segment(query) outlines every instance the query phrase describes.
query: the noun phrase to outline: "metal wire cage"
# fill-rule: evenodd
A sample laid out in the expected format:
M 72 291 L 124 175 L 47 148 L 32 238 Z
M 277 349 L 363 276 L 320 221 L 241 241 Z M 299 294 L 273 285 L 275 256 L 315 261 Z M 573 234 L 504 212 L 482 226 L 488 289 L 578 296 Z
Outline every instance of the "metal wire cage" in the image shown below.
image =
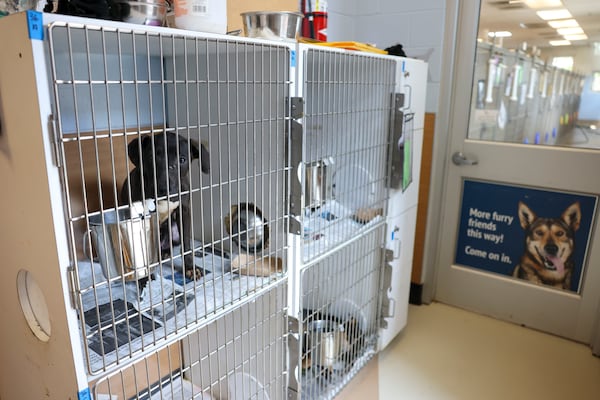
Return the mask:
M 380 320 L 381 296 L 380 288 L 383 270 L 383 253 L 385 229 L 382 225 L 371 229 L 352 241 L 348 245 L 329 255 L 317 263 L 303 270 L 301 277 L 301 303 L 303 308 L 300 326 L 302 342 L 300 359 L 301 381 L 301 399 L 321 399 L 332 398 L 374 355 L 377 349 L 377 338 Z
M 306 51 L 304 58 L 304 70 L 303 163 L 302 167 L 304 204 L 302 212 L 303 238 L 303 262 L 308 262 L 353 238 L 369 227 L 383 222 L 386 212 L 389 172 L 387 162 L 390 145 L 390 121 L 393 109 L 392 96 L 395 84 L 396 62 L 392 59 L 357 53 L 340 52 L 311 48 Z
M 103 396 L 114 398 L 202 400 L 223 399 L 285 399 L 287 388 L 287 326 L 286 307 L 282 302 L 286 297 L 286 284 L 279 282 L 252 300 L 234 309 L 225 316 L 187 335 L 182 341 L 156 349 L 141 360 L 118 370 L 92 384 L 95 398 Z
M 137 30 L 55 22 L 49 27 L 50 65 L 55 102 L 54 111 L 59 158 L 63 174 L 67 220 L 72 256 L 72 278 L 89 374 L 100 373 L 132 359 L 161 342 L 197 327 L 286 274 L 286 262 L 288 146 L 289 49 L 278 45 L 150 30 Z

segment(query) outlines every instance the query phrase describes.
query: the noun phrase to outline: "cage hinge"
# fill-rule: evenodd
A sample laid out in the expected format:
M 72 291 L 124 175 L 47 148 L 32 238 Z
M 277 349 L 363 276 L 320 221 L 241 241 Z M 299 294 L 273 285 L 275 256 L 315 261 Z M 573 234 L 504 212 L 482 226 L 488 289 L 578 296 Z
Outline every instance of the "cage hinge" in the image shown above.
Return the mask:
M 69 291 L 72 308 L 79 310 L 79 303 L 77 294 L 78 290 L 77 279 L 77 275 L 74 266 L 71 266 L 67 268 L 68 279 Z
M 53 159 L 54 163 L 58 168 L 62 167 L 62 161 L 61 142 L 59 136 L 55 118 L 51 113 L 49 117 L 48 125 L 53 152 Z
M 389 187 L 393 189 L 397 189 L 402 188 L 404 164 L 404 155 L 403 135 L 404 117 L 403 111 L 404 101 L 404 93 L 394 93 L 392 96 L 393 110 L 391 114 L 391 148 L 388 154 L 389 166 L 388 170 L 390 171 Z
M 294 120 L 291 120 L 291 132 L 289 136 L 290 140 L 289 147 L 289 159 L 291 164 L 289 192 L 289 204 L 290 214 L 294 216 L 300 216 L 302 212 L 302 189 L 300 177 L 302 162 L 303 130 L 301 124 Z M 300 229 L 298 226 L 297 232 L 299 235 Z
M 288 364 L 288 371 L 292 371 L 292 373 L 287 374 L 288 378 L 287 397 L 288 400 L 294 400 L 299 399 L 299 383 L 295 373 L 294 372 L 298 367 L 300 355 L 300 350 L 299 346 L 300 342 L 299 335 L 299 323 L 298 319 L 288 315 L 288 333 L 287 337 L 288 357 L 287 356 Z
M 296 218 L 290 215 L 289 220 L 289 229 L 290 233 L 297 235 L 300 235 L 302 232 L 302 225 L 300 221 Z
M 393 269 L 390 263 L 394 258 L 394 254 L 393 250 L 383 249 L 385 262 L 383 268 L 382 281 L 382 287 L 380 292 L 381 296 L 380 324 L 380 328 L 387 328 L 387 322 L 385 318 L 393 317 L 395 313 L 395 301 L 387 295 L 390 293 L 392 282 L 392 273 Z
M 304 106 L 303 102 L 303 98 L 299 97 L 290 97 L 290 108 L 289 106 L 290 113 L 290 117 L 295 120 L 297 120 L 303 117 L 303 108 Z

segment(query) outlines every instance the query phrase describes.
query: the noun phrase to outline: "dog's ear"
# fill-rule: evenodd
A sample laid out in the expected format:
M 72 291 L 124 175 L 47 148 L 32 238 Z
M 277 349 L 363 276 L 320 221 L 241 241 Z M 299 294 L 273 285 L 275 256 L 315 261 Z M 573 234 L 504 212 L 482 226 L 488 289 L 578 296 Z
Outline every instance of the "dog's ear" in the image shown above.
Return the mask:
M 521 201 L 519 201 L 518 208 L 518 214 L 520 222 L 522 228 L 526 230 L 537 217 L 535 213 L 524 203 Z
M 562 214 L 561 219 L 574 231 L 578 230 L 580 225 L 581 219 L 581 214 L 580 203 L 577 201 L 568 207 Z
M 190 150 L 191 160 L 200 158 L 201 167 L 202 173 L 210 173 L 210 158 L 209 153 L 204 143 L 202 143 L 198 147 L 198 142 L 194 140 L 190 140 Z
M 141 144 L 139 137 L 135 138 L 129 142 L 128 147 L 128 156 L 132 162 L 136 167 L 140 165 L 141 159 L 140 152 L 147 144 L 149 142 L 150 136 L 141 136 Z
M 192 139 L 189 140 L 190 148 L 190 160 L 198 159 L 200 157 L 199 150 L 198 142 L 196 140 Z
M 128 154 L 129 158 L 131 161 L 135 166 L 139 166 L 140 162 L 140 151 L 139 138 L 135 138 L 129 142 L 128 147 Z
M 208 151 L 205 145 L 202 143 L 200 147 L 201 153 L 201 171 L 208 174 L 210 171 L 210 156 Z

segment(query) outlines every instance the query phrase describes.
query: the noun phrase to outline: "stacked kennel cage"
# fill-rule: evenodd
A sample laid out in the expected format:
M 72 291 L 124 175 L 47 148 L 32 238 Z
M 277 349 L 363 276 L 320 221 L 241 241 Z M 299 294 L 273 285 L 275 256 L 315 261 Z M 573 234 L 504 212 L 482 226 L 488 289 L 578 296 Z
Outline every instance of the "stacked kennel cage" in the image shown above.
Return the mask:
M 292 175 L 299 177 L 297 182 L 292 181 L 292 242 L 296 251 L 290 277 L 290 317 L 299 321 L 298 338 L 298 390 L 302 399 L 332 398 L 383 347 L 404 327 L 412 253 L 415 224 L 422 131 L 415 132 L 414 119 L 421 119 L 418 126 L 422 129 L 424 98 L 411 90 L 425 87 L 427 69 L 423 62 L 373 54 L 333 50 L 319 46 L 301 45 L 298 51 L 298 96 L 295 105 L 298 112 L 292 125 Z
M 287 328 L 286 297 L 287 243 L 288 121 L 287 102 L 291 85 L 289 48 L 276 43 L 30 12 L 1 19 L 2 36 L 15 39 L 2 42 L 2 100 L 2 120 L 2 182 L 15 188 L 6 203 L 16 217 L 5 225 L 16 232 L 1 245 L 9 258 L 2 303 L 11 305 L 7 316 L 17 322 L 3 329 L 2 355 L 14 353 L 14 381 L 32 372 L 32 364 L 41 366 L 28 387 L 4 385 L 8 398 L 74 398 L 132 398 L 256 398 L 268 392 L 270 398 L 285 398 L 287 383 Z M 30 339 L 17 301 L 19 294 L 29 322 L 40 341 Z M 130 172 L 135 166 L 154 183 L 142 186 Z M 169 192 L 159 192 L 161 171 L 169 174 Z M 170 137 L 179 138 L 180 145 L 161 152 Z M 186 227 L 176 223 L 192 225 L 189 246 L 183 246 Z M 17 294 L 14 284 L 18 273 L 21 285 Z M 162 157 L 175 161 L 167 165 L 157 161 Z M 190 218 L 183 222 L 186 202 Z M 200 343 L 201 351 L 190 351 Z
M 375 352 L 384 347 L 405 324 L 415 224 L 422 133 L 426 64 L 420 61 L 266 41 L 29 12 L 1 19 L 0 33 L 14 39 L 0 43 L 0 152 L 2 184 L 12 189 L 5 194 L 7 236 L 2 241 L 5 263 L 0 297 L 6 309 L 0 344 L 4 364 L 11 359 L 0 386 L 8 398 L 118 398 L 239 399 L 328 398 L 341 389 Z M 136 151 L 156 153 L 169 135 L 179 135 L 182 144 L 175 148 L 174 185 L 165 194 L 143 187 L 141 201 L 135 195 L 135 178 L 127 175 L 137 166 L 158 177 L 167 165 L 136 161 Z M 326 352 L 325 331 L 308 332 L 308 324 L 321 318 L 344 334 L 334 333 L 339 351 L 332 355 Z M 183 232 L 172 228 L 183 220 L 181 208 L 189 201 L 191 236 L 188 248 L 175 244 Z M 161 230 L 161 218 L 174 218 L 172 226 Z M 185 160 L 196 149 L 200 160 Z M 28 385 L 14 385 L 28 375 Z

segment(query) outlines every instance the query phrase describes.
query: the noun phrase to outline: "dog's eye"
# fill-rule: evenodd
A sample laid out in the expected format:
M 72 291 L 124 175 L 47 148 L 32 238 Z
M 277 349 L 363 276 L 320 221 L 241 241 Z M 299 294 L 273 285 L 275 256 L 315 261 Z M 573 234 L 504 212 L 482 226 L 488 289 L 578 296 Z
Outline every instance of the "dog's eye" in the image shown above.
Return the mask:
M 563 231 L 559 231 L 554 234 L 558 237 L 560 237 L 564 236 L 565 232 Z
M 179 161 L 181 165 L 182 164 L 185 164 L 187 160 L 186 159 L 185 157 L 180 157 Z
M 538 236 L 543 236 L 544 232 L 540 229 L 539 229 L 535 231 L 535 234 Z

